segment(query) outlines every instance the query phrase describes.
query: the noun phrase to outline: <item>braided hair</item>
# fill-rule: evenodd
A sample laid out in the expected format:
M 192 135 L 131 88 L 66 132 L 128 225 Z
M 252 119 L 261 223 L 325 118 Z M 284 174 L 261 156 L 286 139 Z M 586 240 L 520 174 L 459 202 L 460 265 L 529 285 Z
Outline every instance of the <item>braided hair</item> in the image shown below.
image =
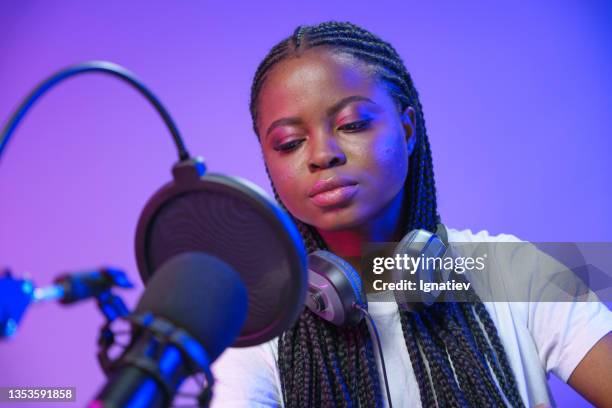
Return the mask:
M 505 406 L 523 406 L 511 368 L 495 326 L 483 304 L 477 299 L 473 303 L 437 303 L 417 311 L 399 310 L 403 335 L 417 381 L 421 402 L 424 407 Z M 322 319 L 305 309 L 295 324 L 278 338 L 278 364 L 284 403 L 287 408 L 313 407 L 383 407 L 383 396 L 370 335 L 364 321 L 354 327 L 338 327 Z M 409 172 L 404 186 L 407 196 L 404 206 L 406 225 L 402 226 L 404 234 L 419 227 L 433 232 L 440 220 L 437 209 L 432 158 L 421 104 L 412 80 L 401 58 L 391 45 L 363 28 L 347 22 L 330 21 L 313 26 L 298 26 L 292 35 L 275 45 L 260 64 L 255 74 L 251 90 L 250 108 L 254 131 L 258 135 L 258 97 L 267 75 L 275 64 L 314 47 L 324 46 L 336 52 L 348 53 L 367 64 L 392 97 L 400 113 L 410 105 L 415 111 L 416 146 L 409 160 Z M 313 226 L 304 223 L 292 216 L 309 252 L 328 248 L 321 236 Z M 284 206 L 273 184 L 275 199 Z

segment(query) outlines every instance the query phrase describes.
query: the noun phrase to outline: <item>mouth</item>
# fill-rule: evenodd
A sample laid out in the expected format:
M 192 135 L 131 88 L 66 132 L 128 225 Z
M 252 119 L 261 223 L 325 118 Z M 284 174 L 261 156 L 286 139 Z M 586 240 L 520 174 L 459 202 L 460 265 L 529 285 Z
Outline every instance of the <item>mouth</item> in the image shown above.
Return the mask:
M 309 193 L 309 197 L 316 206 L 323 208 L 342 206 L 348 203 L 354 196 L 357 192 L 359 187 L 357 182 L 352 180 L 339 178 L 332 178 L 327 180 L 321 180 L 315 184 Z

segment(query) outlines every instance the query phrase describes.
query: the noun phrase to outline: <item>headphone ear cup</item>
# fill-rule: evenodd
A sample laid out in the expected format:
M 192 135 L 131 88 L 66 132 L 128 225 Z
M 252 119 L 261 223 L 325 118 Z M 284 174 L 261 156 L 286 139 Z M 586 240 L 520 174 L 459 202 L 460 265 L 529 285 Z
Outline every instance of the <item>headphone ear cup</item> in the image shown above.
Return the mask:
M 395 249 L 394 256 L 406 256 L 416 259 L 420 258 L 421 260 L 416 271 L 408 271 L 401 269 L 392 271 L 392 278 L 395 283 L 404 280 L 416 281 L 416 286 L 420 288 L 419 281 L 423 281 L 424 283 L 435 282 L 439 283 L 444 282 L 448 279 L 448 274 L 443 270 L 438 270 L 429 263 L 424 261 L 428 258 L 444 258 L 447 251 L 446 229 L 442 224 L 438 224 L 438 230 L 444 238 L 423 229 L 414 230 L 407 234 L 397 245 Z M 429 306 L 436 300 L 441 293 L 440 289 L 427 292 L 417 291 L 420 295 L 420 299 L 416 302 L 413 297 L 409 297 L 404 291 L 395 291 L 396 300 L 406 308 L 410 310 L 414 310 L 425 305 Z
M 340 257 L 330 252 L 322 250 L 317 250 L 308 255 L 309 287 L 305 305 L 314 313 L 333 324 L 340 326 L 358 324 L 362 317 L 362 313 L 353 304 L 357 304 L 367 310 L 367 302 L 360 276 L 350 264 Z
M 367 302 L 363 287 L 361 278 L 358 273 L 349 263 L 342 258 L 328 251 L 320 250 L 315 251 L 316 255 L 326 260 L 331 264 L 333 263 L 344 275 L 349 282 L 357 299 L 356 300 L 357 304 L 367 310 Z

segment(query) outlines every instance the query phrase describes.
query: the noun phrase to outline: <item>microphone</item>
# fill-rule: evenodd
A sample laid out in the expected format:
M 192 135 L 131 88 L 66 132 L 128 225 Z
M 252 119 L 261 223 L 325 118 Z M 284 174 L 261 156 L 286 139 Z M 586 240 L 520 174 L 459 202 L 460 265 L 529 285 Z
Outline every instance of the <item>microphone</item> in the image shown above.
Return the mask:
M 150 278 L 133 314 L 127 318 L 132 324 L 132 338 L 129 345 L 123 353 L 113 364 L 109 381 L 88 408 L 111 407 L 165 407 L 170 405 L 177 390 L 187 377 L 202 371 L 207 377 L 207 389 L 201 396 L 201 404 L 206 406 L 213 380 L 208 366 L 238 337 L 247 315 L 247 291 L 238 274 L 231 266 L 214 256 L 197 252 L 185 252 L 166 261 Z
M 268 341 L 290 327 L 304 307 L 307 279 L 305 248 L 298 230 L 289 217 L 260 188 L 244 179 L 207 172 L 203 161 L 198 157 L 176 163 L 172 168 L 173 180 L 161 187 L 149 200 L 141 213 L 136 232 L 135 249 L 138 268 L 146 289 L 133 315 L 127 318 L 133 325 L 132 340 L 125 353 L 112 362 L 108 352 L 114 343 L 114 334 L 107 324 L 101 332 L 99 360 L 104 370 L 110 372 L 111 378 L 90 407 L 165 407 L 171 404 L 180 385 L 188 377 L 203 371 L 207 382 L 198 398 L 198 406 L 207 406 L 212 396 L 214 380 L 208 367 L 226 347 L 247 347 Z

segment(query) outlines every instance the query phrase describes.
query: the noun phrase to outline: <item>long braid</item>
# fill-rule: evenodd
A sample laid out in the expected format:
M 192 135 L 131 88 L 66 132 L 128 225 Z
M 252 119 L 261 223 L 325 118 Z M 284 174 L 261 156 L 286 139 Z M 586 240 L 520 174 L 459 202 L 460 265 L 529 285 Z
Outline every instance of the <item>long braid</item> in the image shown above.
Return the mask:
M 370 401 L 375 400 L 375 407 L 382 407 L 383 404 L 382 399 L 382 394 L 375 391 L 381 389 L 380 379 L 377 373 L 377 368 L 372 345 L 373 341 L 365 324 L 360 326 L 361 332 L 361 336 L 366 344 L 364 344 L 363 350 L 365 354 L 365 359 L 367 362 L 367 367 L 370 372 L 370 375 L 366 376 L 366 382 L 369 390 L 372 390 L 372 394 L 369 398 Z
M 487 335 L 493 345 L 496 354 L 500 362 L 505 376 L 508 382 L 508 386 L 514 391 L 511 395 L 513 400 L 521 401 L 518 391 L 515 379 L 512 373 L 505 351 L 498 334 L 495 326 L 489 314 L 486 310 L 484 304 L 479 302 L 474 305 L 479 318 L 483 323 L 485 327 Z
M 345 375 L 340 366 L 342 361 L 346 359 L 343 352 L 335 347 L 344 343 L 337 341 L 337 333 L 330 329 L 330 324 L 323 324 L 320 328 L 323 332 L 322 338 L 325 343 L 327 353 L 326 356 L 338 355 L 339 362 L 333 359 L 328 362 L 333 369 L 335 375 L 331 377 L 334 383 L 336 395 L 336 407 L 348 407 L 348 402 L 350 395 L 347 388 L 347 384 L 343 381 L 339 380 Z
M 476 344 L 477 349 L 484 357 L 493 370 L 496 378 L 500 384 L 505 394 L 509 399 L 511 404 L 515 406 L 519 406 L 520 398 L 515 388 L 512 384 L 506 377 L 498 359 L 495 355 L 475 315 L 473 304 L 469 303 L 462 303 L 458 305 L 462 315 L 464 326 L 464 331 L 469 332 Z
M 355 397 L 358 393 L 358 382 L 357 375 L 358 371 L 357 356 L 357 348 L 356 331 L 349 328 L 346 334 L 348 341 L 349 362 L 349 366 L 351 369 L 348 379 L 350 394 L 352 400 L 355 400 Z
M 307 407 L 313 387 L 313 372 L 316 370 L 312 363 L 312 359 L 311 357 L 313 352 L 309 346 L 305 339 L 308 337 L 308 332 L 306 319 L 302 319 L 299 333 L 300 335 L 300 341 L 299 348 L 302 350 L 306 350 L 307 352 L 303 361 L 303 371 L 295 373 L 297 376 L 302 375 L 303 377 L 295 389 L 298 390 L 303 389 L 302 398 L 299 405 L 302 407 Z M 308 317 L 305 313 L 303 317 Z
M 413 328 L 416 328 L 417 337 L 422 345 L 431 368 L 431 373 L 437 400 L 440 407 L 463 407 L 468 406 L 463 393 L 456 382 L 455 378 L 446 353 L 446 349 L 442 341 L 425 325 L 423 316 L 429 314 L 430 310 L 425 310 L 419 313 L 412 313 L 409 317 L 413 323 Z
M 333 406 L 335 402 L 332 387 L 332 383 L 331 376 L 335 374 L 329 370 L 330 368 L 325 360 L 323 356 L 323 346 L 321 337 L 315 324 L 315 318 L 313 314 L 309 312 L 306 312 L 307 317 L 306 321 L 310 338 L 316 338 L 320 340 L 313 342 L 314 355 L 318 368 L 319 382 L 321 385 L 322 406 Z
M 400 315 L 403 334 L 419 388 L 421 402 L 424 407 L 459 407 L 479 405 L 500 406 L 507 400 L 512 406 L 523 406 L 516 382 L 494 323 L 478 297 L 474 295 L 475 303 L 439 304 L 413 312 L 401 310 Z M 440 220 L 437 210 L 435 181 L 431 151 L 427 135 L 424 116 L 418 93 L 402 60 L 393 47 L 370 32 L 350 23 L 327 22 L 318 25 L 297 27 L 292 36 L 275 45 L 257 68 L 251 89 L 250 108 L 254 130 L 258 137 L 258 97 L 270 70 L 278 63 L 314 47 L 326 47 L 336 52 L 348 53 L 368 65 L 393 98 L 400 113 L 410 106 L 415 110 L 416 146 L 410 157 L 408 176 L 405 183 L 405 233 L 417 227 L 433 231 Z M 280 336 L 278 342 L 278 364 L 284 401 L 287 408 L 318 406 L 375 407 L 382 405 L 383 398 L 371 340 L 364 320 L 356 327 L 339 328 L 326 322 L 305 309 L 294 326 Z M 300 221 L 290 214 L 298 228 L 308 252 L 328 248 L 315 228 Z M 286 209 L 273 184 L 275 199 Z
M 431 307 L 435 309 L 445 309 L 429 315 L 430 323 L 439 336 L 443 341 L 450 358 L 455 368 L 455 372 L 459 379 L 459 384 L 470 403 L 475 406 L 504 406 L 503 398 L 496 391 L 496 386 L 487 367 L 477 362 L 477 357 L 470 346 L 466 344 L 466 339 L 454 319 L 445 318 L 452 310 L 453 304 L 436 304 Z
M 430 376 L 427 371 L 428 369 L 423 358 L 423 353 L 415 337 L 415 330 L 412 330 L 406 313 L 400 313 L 403 333 L 416 378 L 422 378 L 426 380 L 418 382 L 421 400 L 424 407 L 436 407 L 433 390 Z

